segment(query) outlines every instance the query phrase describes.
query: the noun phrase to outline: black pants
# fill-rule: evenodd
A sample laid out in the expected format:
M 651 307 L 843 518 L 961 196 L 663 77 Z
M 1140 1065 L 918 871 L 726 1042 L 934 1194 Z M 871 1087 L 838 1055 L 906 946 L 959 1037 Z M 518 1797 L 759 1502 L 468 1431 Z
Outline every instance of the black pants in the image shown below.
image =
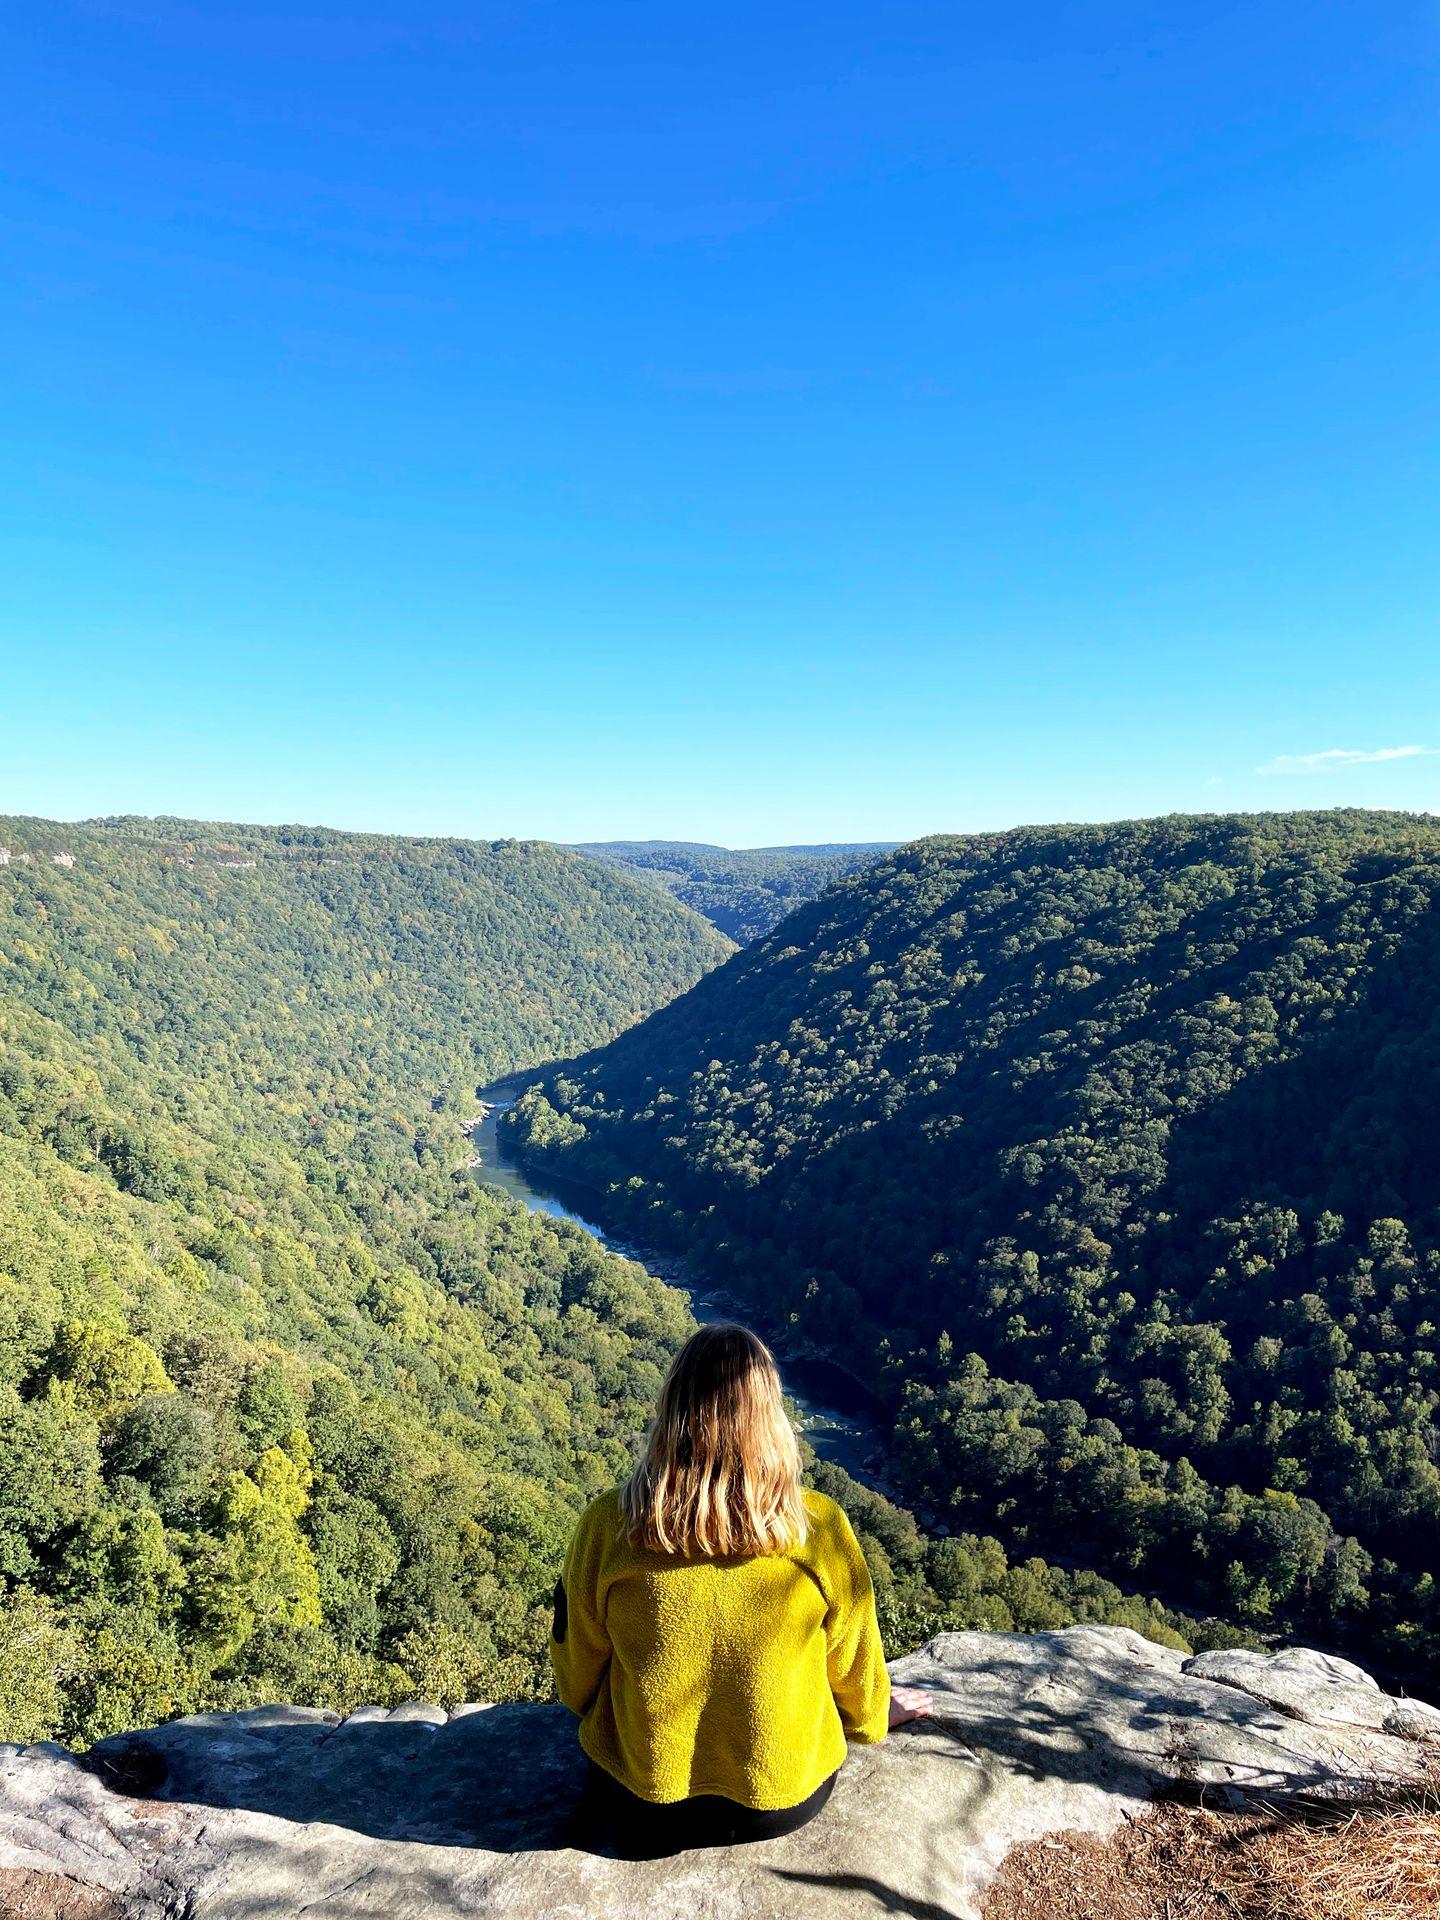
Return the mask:
M 829 1799 L 836 1776 L 829 1776 L 813 1794 L 797 1805 L 779 1810 L 753 1810 L 721 1796 L 702 1795 L 667 1804 L 652 1804 L 631 1793 L 599 1767 L 590 1762 L 580 1822 L 586 1838 L 598 1843 L 609 1842 L 622 1859 L 653 1859 L 696 1848 L 727 1846 L 777 1838 L 797 1830 L 818 1814 Z

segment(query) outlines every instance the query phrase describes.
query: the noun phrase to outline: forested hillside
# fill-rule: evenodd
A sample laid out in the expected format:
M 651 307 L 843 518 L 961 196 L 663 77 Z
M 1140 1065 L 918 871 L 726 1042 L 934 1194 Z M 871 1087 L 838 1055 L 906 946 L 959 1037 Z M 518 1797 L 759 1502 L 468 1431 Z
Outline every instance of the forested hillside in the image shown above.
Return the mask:
M 6 990 L 82 1035 L 107 1035 L 157 1067 L 184 1056 L 186 1071 L 227 1087 L 251 1085 L 254 1059 L 263 1062 L 257 1085 L 271 1108 L 292 1094 L 354 1108 L 359 1088 L 388 1099 L 424 1080 L 431 1091 L 455 1082 L 464 1107 L 475 1083 L 603 1041 L 687 988 L 728 950 L 697 918 L 626 876 L 544 843 L 407 840 L 306 828 L 260 829 L 169 820 L 126 820 L 70 826 L 0 817 L 7 961 Z
M 1440 1302 L 1440 824 L 1429 816 L 1343 813 L 1186 818 L 921 841 L 838 884 L 668 1008 L 594 1056 L 552 1073 L 514 1109 L 511 1141 L 535 1161 L 606 1190 L 605 1209 L 642 1239 L 690 1248 L 737 1290 L 842 1352 L 891 1398 L 903 1489 L 961 1527 L 992 1526 L 1015 1548 L 1059 1553 L 1247 1623 L 1355 1642 L 1413 1672 L 1440 1666 L 1440 1490 L 1436 1423 Z
M 699 912 L 730 939 L 744 945 L 770 931 L 792 909 L 820 893 L 835 880 L 868 865 L 890 850 L 893 843 L 849 843 L 734 850 L 698 843 L 658 841 L 585 843 L 575 849 L 584 855 L 631 871 Z
M 459 1121 L 473 1111 L 476 1084 L 606 1037 L 689 985 L 726 950 L 701 920 L 649 888 L 550 846 L 429 842 L 134 820 L 67 826 L 10 818 L 0 828 L 0 1737 L 87 1739 L 207 1704 L 287 1698 L 342 1705 L 415 1693 L 504 1697 L 544 1684 L 545 1595 L 575 1511 L 624 1467 L 670 1352 L 691 1324 L 685 1299 L 572 1227 L 531 1215 L 474 1182 Z
M 478 1084 L 606 1035 L 690 983 L 726 950 L 694 915 L 636 882 L 549 847 L 420 842 L 139 820 L 66 827 L 13 819 L 0 824 L 0 1740 L 57 1735 L 74 1744 L 195 1709 L 285 1699 L 344 1709 L 368 1700 L 509 1698 L 547 1691 L 548 1598 L 576 1512 L 627 1470 L 668 1358 L 693 1325 L 685 1298 L 574 1226 L 528 1211 L 474 1179 L 465 1133 Z M 890 1647 L 902 1652 L 942 1626 L 1053 1626 L 1077 1618 L 1126 1622 L 1171 1643 L 1214 1633 L 1090 1574 L 1009 1558 L 993 1538 L 924 1539 L 907 1512 L 821 1465 L 816 1477 L 850 1507 L 872 1566 Z

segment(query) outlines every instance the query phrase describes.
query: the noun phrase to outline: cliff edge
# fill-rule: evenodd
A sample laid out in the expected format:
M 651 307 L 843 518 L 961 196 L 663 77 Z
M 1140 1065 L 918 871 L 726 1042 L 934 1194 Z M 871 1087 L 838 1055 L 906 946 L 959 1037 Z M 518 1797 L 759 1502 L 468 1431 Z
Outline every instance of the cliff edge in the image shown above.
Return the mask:
M 1012 1848 L 1061 1829 L 1108 1836 L 1162 1790 L 1203 1794 L 1210 1804 L 1356 1794 L 1413 1779 L 1440 1750 L 1440 1709 L 1386 1695 L 1359 1666 L 1316 1652 L 1179 1654 L 1125 1629 L 1082 1626 L 1040 1635 L 947 1633 L 891 1668 L 896 1681 L 933 1690 L 936 1715 L 850 1757 L 826 1812 L 798 1835 L 752 1847 L 633 1863 L 576 1845 L 571 1825 L 584 1772 L 569 1714 L 547 1705 L 366 1708 L 348 1716 L 286 1706 L 192 1717 L 112 1739 L 79 1760 L 54 1744 L 0 1750 L 0 1912 L 58 1920 L 369 1920 L 369 1916 L 600 1916 L 644 1920 L 796 1920 L 819 1913 L 841 1920 L 892 1912 L 919 1920 L 976 1920 L 978 1898 Z

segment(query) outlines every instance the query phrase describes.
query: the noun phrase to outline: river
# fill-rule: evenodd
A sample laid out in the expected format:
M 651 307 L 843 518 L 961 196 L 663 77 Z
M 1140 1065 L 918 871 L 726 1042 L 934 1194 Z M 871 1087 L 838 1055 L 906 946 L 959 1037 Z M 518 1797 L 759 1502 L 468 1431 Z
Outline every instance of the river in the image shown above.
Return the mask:
M 584 1212 L 594 1204 L 594 1194 L 572 1183 L 528 1174 L 502 1151 L 497 1130 L 498 1115 L 512 1104 L 514 1089 L 502 1084 L 481 1091 L 483 1117 L 470 1134 L 478 1160 L 477 1177 L 531 1209 L 576 1224 L 618 1255 L 641 1262 L 654 1274 L 688 1293 L 694 1318 L 705 1324 L 743 1316 L 743 1309 L 718 1289 L 707 1289 L 679 1257 L 639 1247 L 611 1234 Z M 882 1486 L 883 1432 L 873 1403 L 858 1384 L 832 1362 L 806 1356 L 781 1361 L 786 1392 L 798 1412 L 798 1424 L 818 1456 L 832 1461 L 867 1484 Z

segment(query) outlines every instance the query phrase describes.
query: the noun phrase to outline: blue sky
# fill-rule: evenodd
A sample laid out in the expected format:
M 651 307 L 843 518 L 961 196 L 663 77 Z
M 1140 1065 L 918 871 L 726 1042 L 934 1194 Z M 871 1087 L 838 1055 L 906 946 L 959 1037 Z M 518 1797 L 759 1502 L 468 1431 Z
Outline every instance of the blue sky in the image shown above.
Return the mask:
M 13 13 L 3 35 L 3 434 L 0 438 L 0 812 L 165 812 L 441 833 L 691 837 L 742 843 L 863 838 L 1185 809 L 1350 804 L 1440 808 L 1440 17 L 1432 5 L 931 5 L 365 4 L 51 0 Z

